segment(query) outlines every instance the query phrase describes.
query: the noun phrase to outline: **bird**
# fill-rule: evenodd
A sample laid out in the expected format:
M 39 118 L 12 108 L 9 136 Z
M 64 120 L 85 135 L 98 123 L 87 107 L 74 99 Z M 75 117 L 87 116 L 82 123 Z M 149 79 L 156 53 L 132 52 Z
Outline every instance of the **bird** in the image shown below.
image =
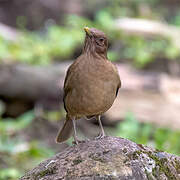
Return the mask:
M 82 53 L 69 67 L 66 74 L 64 82 L 64 93 L 63 97 L 64 107 L 66 111 L 66 119 L 62 128 L 58 133 L 56 139 L 56 143 L 61 143 L 69 139 L 73 135 L 74 139 L 74 143 L 77 144 L 81 142 L 77 137 L 76 124 L 76 120 L 84 117 L 89 118 L 94 117 L 98 120 L 101 131 L 100 135 L 98 137 L 99 139 L 105 137 L 105 132 L 102 125 L 101 119 L 101 115 L 107 111 L 112 105 L 114 101 L 118 94 L 119 89 L 121 86 L 121 82 L 119 74 L 116 66 L 108 60 L 107 54 L 108 46 L 108 40 L 104 32 L 95 28 L 84 27 L 85 35 L 84 47 L 83 48 Z

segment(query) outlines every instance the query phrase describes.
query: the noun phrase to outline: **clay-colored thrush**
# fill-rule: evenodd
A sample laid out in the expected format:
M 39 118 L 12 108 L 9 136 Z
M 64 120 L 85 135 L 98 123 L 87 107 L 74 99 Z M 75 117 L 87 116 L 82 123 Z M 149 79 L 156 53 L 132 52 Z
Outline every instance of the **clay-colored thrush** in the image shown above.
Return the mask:
M 77 145 L 79 141 L 76 135 L 76 120 L 82 117 L 87 117 L 87 118 L 95 116 L 99 122 L 101 129 L 101 137 L 105 136 L 104 130 L 100 118 L 100 116 L 109 109 L 112 105 L 118 93 L 119 88 L 121 87 L 121 83 L 119 75 L 117 69 L 107 58 L 107 54 L 108 42 L 107 38 L 103 32 L 94 28 L 85 27 L 84 29 L 86 33 L 85 41 L 83 51 L 82 53 L 74 62 L 69 68 L 66 75 L 64 85 L 64 106 L 67 113 L 65 122 L 63 128 L 59 132 L 55 141 L 59 143 L 66 141 L 72 134 L 72 130 L 74 129 L 73 137 Z

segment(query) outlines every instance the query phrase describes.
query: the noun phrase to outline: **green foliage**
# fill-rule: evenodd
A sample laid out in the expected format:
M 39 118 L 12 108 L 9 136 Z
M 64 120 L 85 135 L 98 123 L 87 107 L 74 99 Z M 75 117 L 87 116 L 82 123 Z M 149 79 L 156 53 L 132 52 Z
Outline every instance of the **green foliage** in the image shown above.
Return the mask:
M 32 121 L 34 117 L 34 113 L 31 111 L 29 112 L 28 112 L 19 117 L 15 120 L 11 118 L 7 118 L 2 121 L 0 121 L 0 132 L 3 133 L 13 133 L 28 126 Z
M 173 45 L 170 41 L 163 39 L 158 38 L 148 39 L 138 36 L 127 36 L 126 39 L 123 39 L 123 43 L 125 46 L 123 50 L 122 49 L 122 53 L 121 57 L 127 59 L 134 59 L 134 62 L 137 67 L 144 67 L 145 65 L 159 57 L 165 57 L 169 59 L 173 59 L 179 56 L 180 54 L 178 48 Z
M 66 29 L 68 28 L 59 27 L 55 25 L 50 27 L 49 27 L 47 32 L 44 34 L 37 34 L 29 32 L 23 33 L 21 37 L 18 41 L 13 42 L 9 41 L 6 41 L 1 38 L 0 41 L 0 46 L 2 50 L 0 53 L 0 59 L 2 60 L 15 61 L 19 61 L 24 63 L 33 64 L 37 64 L 46 65 L 50 63 L 50 61 L 56 58 L 61 58 L 61 59 L 70 57 L 73 53 L 75 48 L 77 48 L 77 45 L 82 42 L 83 36 L 83 35 L 82 31 L 77 31 L 76 29 L 70 30 Z
M 179 9 L 178 9 L 175 16 L 172 16 L 170 19 L 170 23 L 177 26 L 180 26 L 180 14 Z
M 133 62 L 138 67 L 143 67 L 154 60 L 158 59 L 159 57 L 169 59 L 177 59 L 180 55 L 179 49 L 170 40 L 158 37 L 154 38 L 145 38 L 141 36 L 127 35 L 121 32 L 115 31 L 114 24 L 114 19 L 121 17 L 143 17 L 153 19 L 160 19 L 167 14 L 158 6 L 159 1 L 155 0 L 148 1 L 142 0 L 131 1 L 119 0 L 111 1 L 107 0 L 109 5 L 98 10 L 94 16 L 93 21 L 87 18 L 73 15 L 70 15 L 65 18 L 63 26 L 59 26 L 55 24 L 47 25 L 41 32 L 32 32 L 25 30 L 26 20 L 21 16 L 17 18 L 17 23 L 21 30 L 23 30 L 19 39 L 15 41 L 8 41 L 0 37 L 0 61 L 16 62 L 21 62 L 36 65 L 46 65 L 54 61 L 75 58 L 74 55 L 82 46 L 84 39 L 84 34 L 83 27 L 86 26 L 99 28 L 106 32 L 109 38 L 111 45 L 108 54 L 109 58 L 113 61 L 121 59 L 127 59 Z M 176 13 L 176 17 L 170 18 L 169 22 L 179 26 L 179 13 Z M 149 9 L 149 13 L 147 17 L 141 11 L 144 7 Z M 158 7 L 159 10 L 156 14 L 152 12 Z
M 6 180 L 14 180 L 18 179 L 18 177 L 22 176 L 26 170 L 30 169 L 36 165 L 44 159 L 53 155 L 54 153 L 52 150 L 39 143 L 40 142 L 32 141 L 28 142 L 24 140 L 22 136 L 18 136 L 19 132 L 22 131 L 30 125 L 35 117 L 33 112 L 31 111 L 30 111 L 15 119 L 7 118 L 2 120 L 0 117 L 0 154 L 1 154 L 0 158 L 0 162 L 3 162 L 2 164 L 0 163 L 0 179 Z
M 117 136 L 127 138 L 137 143 L 141 144 L 145 144 L 164 151 L 178 155 L 180 155 L 180 143 L 179 139 L 180 135 L 180 131 L 176 130 L 173 130 L 166 128 L 155 127 L 154 125 L 146 123 L 140 123 L 137 121 L 132 113 L 127 113 L 127 115 L 125 121 L 119 123 L 117 127 L 117 130 L 115 134 Z
M 20 176 L 20 174 L 18 170 L 14 168 L 3 168 L 5 169 L 1 169 L 0 172 L 0 179 L 3 180 L 15 180 L 19 178 Z

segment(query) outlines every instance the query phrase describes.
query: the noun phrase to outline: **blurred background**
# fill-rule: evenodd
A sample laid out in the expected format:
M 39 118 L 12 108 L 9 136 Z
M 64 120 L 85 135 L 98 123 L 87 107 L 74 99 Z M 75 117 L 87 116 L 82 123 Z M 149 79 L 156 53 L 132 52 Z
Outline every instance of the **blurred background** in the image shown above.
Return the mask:
M 116 63 L 122 80 L 122 87 L 116 100 L 111 109 L 102 116 L 103 124 L 108 135 L 119 136 L 180 156 L 180 39 L 180 2 L 176 0 L 61 0 L 38 0 L 34 1 L 28 0 L 0 0 L 0 7 L 0 180 L 15 180 L 43 160 L 71 145 L 71 140 L 63 144 L 56 144 L 54 140 L 58 130 L 62 126 L 65 116 L 62 100 L 62 90 L 65 73 L 72 61 L 80 55 L 84 40 L 83 26 L 95 27 L 105 32 L 109 39 L 109 45 L 108 56 L 110 60 Z M 96 121 L 93 119 L 89 121 L 83 120 L 78 120 L 78 137 L 91 139 L 99 134 L 99 127 Z

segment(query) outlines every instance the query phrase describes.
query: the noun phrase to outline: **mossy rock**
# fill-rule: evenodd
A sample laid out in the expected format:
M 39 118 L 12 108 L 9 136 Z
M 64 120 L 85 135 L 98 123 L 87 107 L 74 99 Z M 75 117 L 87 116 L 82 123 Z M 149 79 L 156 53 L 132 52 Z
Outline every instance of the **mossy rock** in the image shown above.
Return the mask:
M 99 140 L 94 140 L 83 143 L 69 147 L 62 152 L 38 165 L 37 167 L 30 171 L 24 176 L 20 180 L 86 180 L 106 180 L 150 180 L 180 180 L 180 157 L 163 152 L 155 150 L 149 147 L 143 145 L 139 145 L 126 139 L 114 137 L 106 137 Z

